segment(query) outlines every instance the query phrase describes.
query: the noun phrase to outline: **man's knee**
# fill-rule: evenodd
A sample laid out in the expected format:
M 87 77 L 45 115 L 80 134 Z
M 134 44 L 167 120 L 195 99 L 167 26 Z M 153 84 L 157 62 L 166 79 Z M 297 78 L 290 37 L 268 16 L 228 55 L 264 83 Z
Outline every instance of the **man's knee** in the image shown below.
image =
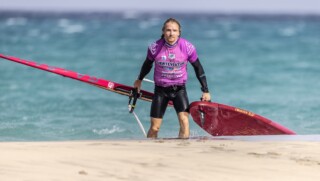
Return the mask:
M 159 132 L 160 128 L 159 126 L 152 126 L 151 125 L 150 130 L 154 132 Z

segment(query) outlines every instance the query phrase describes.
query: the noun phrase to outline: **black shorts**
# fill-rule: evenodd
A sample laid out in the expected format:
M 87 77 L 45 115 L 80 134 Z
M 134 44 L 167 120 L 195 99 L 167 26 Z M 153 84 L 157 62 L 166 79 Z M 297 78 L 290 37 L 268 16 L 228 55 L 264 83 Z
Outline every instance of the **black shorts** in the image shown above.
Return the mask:
M 175 109 L 176 113 L 185 112 L 189 112 L 189 102 L 185 85 L 181 85 L 183 86 L 175 86 L 165 87 L 155 86 L 154 96 L 153 99 L 151 107 L 150 116 L 154 118 L 163 118 L 163 114 L 164 116 L 169 101 L 172 101 L 173 104 Z

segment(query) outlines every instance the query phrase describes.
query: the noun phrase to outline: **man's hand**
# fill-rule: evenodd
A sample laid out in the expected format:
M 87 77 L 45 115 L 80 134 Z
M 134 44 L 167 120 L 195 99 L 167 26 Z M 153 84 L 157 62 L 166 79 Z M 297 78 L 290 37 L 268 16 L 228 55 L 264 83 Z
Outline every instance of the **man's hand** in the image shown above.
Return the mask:
M 133 87 L 138 89 L 138 93 L 140 93 L 142 81 L 140 80 L 135 80 Z
M 206 101 L 210 102 L 211 101 L 211 97 L 210 93 L 203 93 L 201 99 L 202 101 Z

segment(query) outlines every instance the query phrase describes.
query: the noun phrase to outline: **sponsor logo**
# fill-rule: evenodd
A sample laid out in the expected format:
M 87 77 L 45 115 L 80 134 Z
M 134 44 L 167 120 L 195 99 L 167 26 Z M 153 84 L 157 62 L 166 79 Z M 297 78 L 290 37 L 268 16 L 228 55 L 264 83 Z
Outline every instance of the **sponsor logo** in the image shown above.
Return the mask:
M 174 73 L 163 73 L 162 72 L 161 77 L 171 79 L 177 79 L 183 77 L 183 74 L 182 73 L 178 74 Z
M 78 79 L 82 79 L 85 75 L 83 74 L 77 73 L 77 77 Z
M 164 54 L 162 57 L 161 55 L 161 60 L 165 60 L 164 61 L 166 60 L 166 56 Z
M 238 112 L 245 114 L 249 116 L 253 117 L 255 114 L 251 112 L 237 108 L 235 108 L 235 111 Z
M 174 58 L 175 60 L 175 54 L 169 53 L 169 59 L 173 60 Z
M 93 83 L 97 83 L 99 81 L 98 78 L 94 77 L 89 77 L 89 80 L 88 81 Z
M 181 67 L 186 63 L 184 62 L 158 62 L 158 65 L 162 66 L 177 67 Z
M 114 83 L 113 82 L 109 82 L 108 84 L 108 88 L 111 89 L 115 88 L 114 87 Z
M 189 42 L 186 42 L 187 52 L 188 55 L 190 56 L 194 50 L 195 49 L 193 45 Z
M 154 55 L 155 55 L 157 47 L 157 43 L 156 42 L 152 43 L 149 47 L 149 49 L 153 56 Z

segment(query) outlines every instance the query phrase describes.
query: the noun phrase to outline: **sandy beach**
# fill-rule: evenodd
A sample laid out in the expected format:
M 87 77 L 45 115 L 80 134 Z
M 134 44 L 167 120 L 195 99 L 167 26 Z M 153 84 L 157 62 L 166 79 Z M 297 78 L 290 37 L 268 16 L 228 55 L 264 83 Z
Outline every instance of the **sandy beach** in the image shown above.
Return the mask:
M 113 140 L 58 142 L 0 142 L 0 180 L 35 181 L 66 180 L 70 181 L 93 180 L 121 180 L 146 181 L 153 180 L 157 181 L 172 180 L 191 181 L 204 180 L 221 180 L 225 181 L 232 180 L 273 181 L 277 180 L 286 181 L 300 180 L 307 181 L 320 180 L 320 142 L 314 141 L 247 141 L 194 139 L 196 140 L 180 140 L 160 139 L 158 140 Z

